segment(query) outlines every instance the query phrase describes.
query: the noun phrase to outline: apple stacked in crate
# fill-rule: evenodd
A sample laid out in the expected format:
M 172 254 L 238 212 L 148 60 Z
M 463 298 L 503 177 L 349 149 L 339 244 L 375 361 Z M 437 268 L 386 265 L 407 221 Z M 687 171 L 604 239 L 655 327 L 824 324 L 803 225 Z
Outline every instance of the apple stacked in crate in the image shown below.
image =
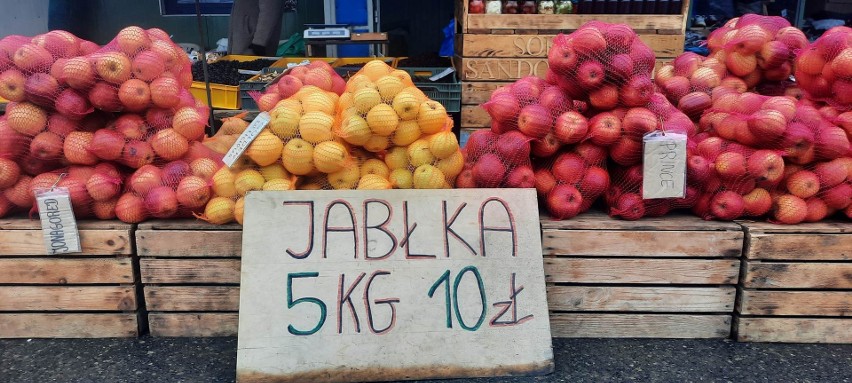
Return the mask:
M 16 36 L 5 37 L 0 44 L 10 60 L 0 62 L 3 78 L 0 95 L 10 100 L 5 116 L 0 119 L 0 141 L 25 144 L 16 146 L 15 160 L 22 175 L 13 188 L 16 192 L 3 194 L 19 209 L 30 209 L 33 205 L 33 190 L 54 186 L 69 188 L 77 218 L 96 217 L 102 219 L 118 218 L 133 223 L 152 217 L 165 218 L 184 215 L 204 204 L 190 201 L 205 196 L 202 186 L 191 190 L 202 195 L 178 195 L 182 179 L 193 176 L 189 164 L 197 158 L 216 158 L 201 144 L 209 111 L 194 100 L 188 90 L 192 80 L 189 59 L 163 30 L 128 27 L 121 30 L 110 43 L 101 48 L 63 31 L 53 31 L 26 41 Z M 134 181 L 145 180 L 138 185 L 124 183 L 126 176 L 138 172 L 144 173 L 147 177 L 129 177 Z M 201 185 L 209 180 L 191 179 L 194 184 Z M 164 171 L 168 179 L 161 178 Z

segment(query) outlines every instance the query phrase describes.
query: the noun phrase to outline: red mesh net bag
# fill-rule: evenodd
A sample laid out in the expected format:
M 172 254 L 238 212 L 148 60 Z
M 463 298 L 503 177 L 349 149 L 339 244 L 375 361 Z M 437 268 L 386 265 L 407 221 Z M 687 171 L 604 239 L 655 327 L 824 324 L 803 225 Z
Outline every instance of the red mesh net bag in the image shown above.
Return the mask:
M 38 213 L 34 198 L 36 191 L 43 190 L 48 190 L 53 187 L 67 188 L 73 208 L 75 219 L 89 219 L 94 218 L 106 220 L 116 218 L 116 208 L 123 185 L 127 175 L 121 168 L 109 163 L 101 163 L 94 166 L 74 165 L 69 167 L 40 174 L 32 178 L 28 191 L 33 197 L 28 208 L 31 213 Z
M 852 29 L 843 26 L 831 28 L 811 45 L 801 51 L 795 61 L 795 77 L 798 85 L 807 95 L 811 99 L 825 102 L 841 110 L 848 110 L 852 104 Z
M 688 117 L 671 104 L 662 94 L 656 93 L 645 107 L 623 108 L 598 114 L 590 120 L 592 127 L 591 143 L 604 147 L 611 162 L 610 169 L 612 181 L 604 197 L 611 216 L 629 220 L 636 220 L 646 216 L 662 216 L 674 209 L 691 207 L 696 197 L 696 180 L 688 175 L 684 198 L 643 199 L 643 150 L 645 136 L 652 133 L 677 134 L 686 140 L 688 162 L 690 145 L 694 145 L 693 140 L 697 133 L 697 128 Z
M 535 167 L 535 186 L 541 200 L 551 217 L 559 220 L 572 218 L 579 214 L 589 210 L 596 200 L 610 188 L 610 176 L 607 170 L 606 151 L 600 147 L 589 143 L 576 144 L 563 147 L 554 157 L 547 159 L 537 159 Z
M 456 181 L 456 188 L 531 188 L 535 187 L 536 177 L 532 165 L 530 156 L 531 150 L 530 138 L 519 131 L 515 130 L 498 135 L 490 130 L 483 129 L 472 133 L 463 151 L 466 166 Z
M 803 222 L 817 222 L 825 219 L 837 213 L 848 218 L 852 201 L 852 157 L 842 157 L 829 161 L 819 162 L 805 166 L 788 164 L 784 172 L 784 178 L 777 191 L 772 197 L 771 222 L 783 224 L 795 224 Z
M 286 99 L 294 95 L 304 86 L 312 85 L 324 90 L 340 95 L 346 90 L 346 81 L 336 73 L 336 71 L 326 61 L 313 61 L 305 65 L 298 65 L 288 70 L 286 74 L 276 79 L 268 85 L 264 92 L 250 92 L 250 95 L 256 102 L 260 111 L 271 111 L 279 101 Z
M 654 85 L 651 79 L 655 63 L 655 53 L 639 39 L 636 33 L 627 25 L 591 21 L 568 35 L 560 34 L 554 40 L 548 59 L 550 69 L 547 76 L 549 82 L 556 84 L 566 92 L 570 98 L 588 102 L 591 108 L 602 111 L 609 110 L 619 106 L 631 107 L 642 106 L 648 103 L 654 91 Z

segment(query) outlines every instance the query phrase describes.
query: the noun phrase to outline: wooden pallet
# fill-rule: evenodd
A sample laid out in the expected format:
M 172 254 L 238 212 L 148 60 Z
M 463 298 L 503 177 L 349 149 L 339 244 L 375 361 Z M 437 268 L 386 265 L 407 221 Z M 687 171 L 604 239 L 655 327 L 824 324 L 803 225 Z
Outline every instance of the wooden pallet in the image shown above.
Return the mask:
M 599 212 L 591 212 L 566 221 L 556 221 L 542 218 L 545 275 L 548 285 L 548 297 L 554 337 L 572 337 L 728 338 L 730 334 L 744 235 L 740 227 L 734 223 L 710 222 L 687 216 L 669 216 L 657 219 L 651 218 L 633 222 L 612 219 Z
M 132 225 L 114 221 L 78 221 L 82 253 L 53 256 L 47 255 L 43 242 L 40 221 L 23 218 L 0 219 L 0 338 L 89 338 L 134 337 L 139 334 L 138 301 L 135 286 L 138 275 L 134 270 L 132 238 Z
M 852 343 L 852 226 L 847 222 L 832 222 L 796 225 L 779 225 L 755 222 L 741 222 L 745 229 L 748 243 L 745 254 L 736 313 L 736 339 L 745 342 L 845 343 Z
M 140 258 L 141 281 L 143 288 L 151 336 L 174 337 L 236 336 L 238 323 L 241 245 L 242 231 L 239 225 L 217 226 L 194 220 L 178 220 L 174 221 L 154 221 L 140 224 L 136 233 L 137 252 Z

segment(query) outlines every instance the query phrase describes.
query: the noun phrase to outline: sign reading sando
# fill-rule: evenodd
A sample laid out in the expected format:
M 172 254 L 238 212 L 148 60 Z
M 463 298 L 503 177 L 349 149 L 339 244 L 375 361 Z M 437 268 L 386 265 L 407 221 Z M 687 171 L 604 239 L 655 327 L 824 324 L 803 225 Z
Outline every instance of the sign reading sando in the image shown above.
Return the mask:
M 332 191 L 251 192 L 246 200 L 242 258 L 237 373 L 237 382 L 338 382 L 545 374 L 553 370 L 550 327 L 546 299 L 537 203 L 535 189 Z

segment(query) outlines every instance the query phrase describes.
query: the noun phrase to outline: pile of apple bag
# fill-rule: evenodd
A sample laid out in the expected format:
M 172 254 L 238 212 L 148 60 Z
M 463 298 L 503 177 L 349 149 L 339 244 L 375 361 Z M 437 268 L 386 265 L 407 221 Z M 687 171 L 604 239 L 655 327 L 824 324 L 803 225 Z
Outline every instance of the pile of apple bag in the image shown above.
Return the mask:
M 550 70 L 546 79 L 526 78 L 494 92 L 490 101 L 483 105 L 492 118 L 492 130 L 474 133 L 465 149 L 466 167 L 457 181 L 457 187 L 536 187 L 543 204 L 555 219 L 570 218 L 590 208 L 600 198 L 612 216 L 630 219 L 663 215 L 675 209 L 688 209 L 704 219 L 732 220 L 743 217 L 768 217 L 771 221 L 790 224 L 818 221 L 833 215 L 852 216 L 852 154 L 849 142 L 852 131 L 852 91 L 852 53 L 852 29 L 836 27 L 810 45 L 803 33 L 781 18 L 747 15 L 731 21 L 709 36 L 710 56 L 704 57 L 687 52 L 651 75 L 655 62 L 653 53 L 627 25 L 590 22 L 571 34 L 557 36 L 549 53 Z M 687 181 L 684 198 L 642 199 L 643 136 L 653 132 L 680 133 L 687 137 Z M 493 171 L 504 174 L 500 182 L 494 182 Z M 530 152 L 529 162 L 520 156 Z
M 316 61 L 305 67 L 294 68 L 264 93 L 256 95 L 261 110 L 268 111 L 271 119 L 233 166 L 220 168 L 212 177 L 213 196 L 201 218 L 215 224 L 242 223 L 245 197 L 248 192 L 256 190 L 323 190 L 431 189 L 450 188 L 465 163 L 445 109 L 439 102 L 430 100 L 413 83 L 407 72 L 393 69 L 383 62 L 376 60 L 368 63 L 343 86 L 339 86 L 341 79 L 326 62 Z M 248 123 L 239 116 L 225 121 L 217 135 L 205 141 L 205 145 L 220 153 L 225 153 L 248 127 Z
M 63 31 L 53 31 L 34 37 L 8 36 L 0 40 L 0 96 L 10 101 L 0 122 L 0 216 L 18 211 L 35 213 L 34 192 L 55 187 L 67 188 L 77 218 L 120 219 L 127 222 L 138 222 L 148 218 L 166 218 L 186 216 L 204 207 L 210 197 L 209 179 L 220 166 L 219 156 L 202 145 L 209 110 L 197 104 L 188 90 L 192 80 L 189 58 L 163 30 L 132 27 L 123 28 L 110 43 L 103 48 Z

